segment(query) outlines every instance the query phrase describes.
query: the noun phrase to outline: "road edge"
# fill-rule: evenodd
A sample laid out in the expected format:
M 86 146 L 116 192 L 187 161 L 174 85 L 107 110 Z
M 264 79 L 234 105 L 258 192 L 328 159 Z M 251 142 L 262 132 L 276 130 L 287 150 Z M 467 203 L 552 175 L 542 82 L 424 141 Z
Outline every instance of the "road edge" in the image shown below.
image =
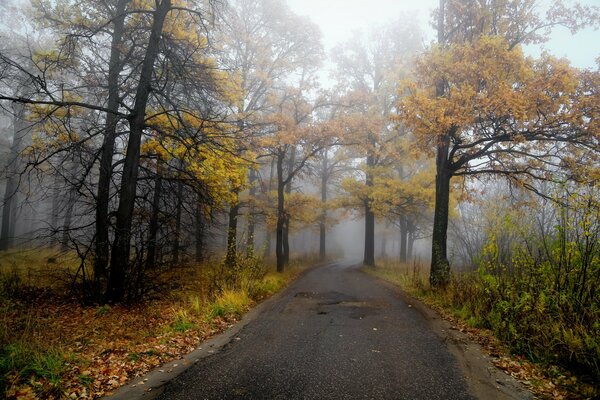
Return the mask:
M 479 344 L 471 340 L 467 335 L 460 331 L 447 320 L 420 300 L 410 295 L 394 284 L 381 278 L 365 272 L 363 268 L 358 268 L 362 273 L 378 281 L 410 307 L 417 311 L 422 315 L 433 331 L 445 344 L 450 352 L 455 358 L 468 386 L 470 392 L 475 398 L 483 400 L 493 399 L 500 400 L 510 400 L 533 399 L 536 397 L 514 378 L 495 366 L 492 362 L 490 357 L 485 354 Z
M 223 332 L 199 343 L 196 349 L 180 358 L 164 364 L 141 376 L 133 378 L 124 385 L 118 388 L 110 395 L 100 398 L 107 400 L 152 400 L 159 396 L 163 391 L 166 384 L 203 359 L 216 353 L 225 346 L 247 325 L 258 317 L 271 303 L 275 302 L 288 291 L 295 281 L 314 269 L 337 263 L 337 261 L 325 261 L 304 269 L 281 290 L 270 297 L 260 302 L 243 315 L 241 319 Z

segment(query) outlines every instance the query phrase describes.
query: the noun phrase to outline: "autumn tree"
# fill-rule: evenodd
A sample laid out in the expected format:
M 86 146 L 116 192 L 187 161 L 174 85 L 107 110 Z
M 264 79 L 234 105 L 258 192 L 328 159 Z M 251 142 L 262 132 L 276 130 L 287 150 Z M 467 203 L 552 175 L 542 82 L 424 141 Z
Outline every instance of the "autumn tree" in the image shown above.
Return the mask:
M 441 1 L 437 14 L 438 44 L 432 47 L 416 64 L 416 78 L 407 88 L 407 96 L 398 103 L 400 122 L 412 130 L 421 148 L 436 150 L 436 195 L 432 244 L 431 282 L 433 286 L 442 286 L 448 281 L 449 269 L 446 246 L 451 178 L 458 176 L 475 176 L 486 173 L 505 175 L 512 179 L 523 178 L 549 179 L 552 172 L 565 165 L 572 154 L 589 155 L 597 145 L 590 129 L 596 110 L 588 105 L 592 89 L 579 72 L 573 69 L 564 61 L 545 56 L 535 61 L 524 56 L 519 44 L 543 41 L 547 28 L 560 24 L 576 29 L 596 18 L 593 9 L 578 7 L 570 11 L 558 4 L 552 7 L 544 20 L 536 14 L 535 1 L 465 3 L 454 1 Z
M 346 95 L 348 107 L 345 113 L 354 115 L 357 120 L 346 141 L 357 149 L 357 157 L 364 158 L 364 184 L 368 193 L 374 182 L 373 172 L 386 158 L 386 146 L 398 136 L 398 131 L 391 129 L 388 119 L 393 108 L 397 91 L 397 82 L 408 70 L 412 57 L 418 49 L 420 41 L 420 30 L 406 17 L 392 23 L 372 30 L 367 37 L 363 38 L 357 33 L 352 39 L 334 49 L 333 58 L 337 65 L 337 71 L 343 91 Z M 375 262 L 375 215 L 367 195 L 364 201 L 365 237 L 364 264 L 373 266 Z

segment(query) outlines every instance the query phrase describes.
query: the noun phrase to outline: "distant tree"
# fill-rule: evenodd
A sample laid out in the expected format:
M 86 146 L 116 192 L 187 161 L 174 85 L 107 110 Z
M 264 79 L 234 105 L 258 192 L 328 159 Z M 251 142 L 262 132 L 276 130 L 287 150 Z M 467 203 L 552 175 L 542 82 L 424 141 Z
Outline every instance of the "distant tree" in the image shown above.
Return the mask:
M 384 161 L 388 142 L 394 139 L 399 133 L 389 125 L 389 116 L 394 107 L 397 94 L 398 81 L 408 72 L 411 59 L 419 48 L 421 33 L 414 23 L 410 21 L 408 15 L 398 20 L 371 30 L 366 38 L 362 38 L 358 33 L 350 40 L 333 49 L 333 58 L 337 66 L 337 75 L 340 81 L 340 91 L 346 95 L 346 102 L 351 106 L 345 110 L 347 114 L 354 114 L 357 121 L 347 137 L 346 142 L 355 146 L 357 157 L 365 160 L 363 171 L 366 190 L 372 189 L 374 180 L 373 171 Z M 364 265 L 374 266 L 375 261 L 375 215 L 367 195 L 364 202 L 365 234 Z

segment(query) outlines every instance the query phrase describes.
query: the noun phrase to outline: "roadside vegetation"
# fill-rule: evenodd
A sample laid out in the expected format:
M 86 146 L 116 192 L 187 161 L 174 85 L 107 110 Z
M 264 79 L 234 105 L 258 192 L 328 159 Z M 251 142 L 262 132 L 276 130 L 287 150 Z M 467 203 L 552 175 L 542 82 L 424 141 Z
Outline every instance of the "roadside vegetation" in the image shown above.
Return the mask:
M 582 193 L 566 193 L 559 202 L 541 202 L 515 207 L 508 204 L 504 210 L 498 210 L 497 201 L 490 200 L 486 205 L 489 224 L 471 270 L 454 272 L 445 287 L 432 288 L 428 279 L 429 269 L 417 262 L 411 265 L 388 261 L 367 271 L 399 286 L 410 294 L 425 301 L 470 333 L 481 343 L 489 347 L 489 333 L 498 340 L 489 352 L 498 357 L 495 363 L 525 382 L 534 392 L 549 398 L 597 398 L 600 394 L 600 305 L 598 289 L 600 285 L 600 236 L 599 211 L 596 194 L 592 191 Z M 516 356 L 512 358 L 498 356 L 502 349 Z M 537 229 L 533 228 L 532 222 L 538 222 Z M 542 214 L 548 219 L 542 224 Z
M 144 301 L 130 306 L 120 305 L 81 305 L 71 291 L 70 280 L 77 268 L 76 257 L 68 254 L 57 255 L 49 250 L 30 249 L 0 253 L 0 368 L 0 393 L 8 399 L 61 398 L 91 399 L 106 395 L 132 378 L 188 353 L 196 348 L 200 342 L 228 328 L 254 305 L 283 288 L 301 270 L 300 261 L 292 261 L 291 266 L 284 274 L 277 274 L 260 260 L 253 257 L 238 260 L 235 269 L 223 273 L 223 263 L 217 261 L 183 266 L 170 270 L 155 281 L 155 285 Z

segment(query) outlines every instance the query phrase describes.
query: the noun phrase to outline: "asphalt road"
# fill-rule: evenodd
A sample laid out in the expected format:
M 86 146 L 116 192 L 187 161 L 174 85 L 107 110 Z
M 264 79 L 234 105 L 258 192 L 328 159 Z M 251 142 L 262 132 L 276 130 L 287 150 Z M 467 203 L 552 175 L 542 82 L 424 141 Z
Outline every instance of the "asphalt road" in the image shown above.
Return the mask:
M 299 278 L 217 352 L 192 366 L 165 386 L 160 399 L 170 400 L 185 399 L 472 399 L 468 387 L 456 360 L 440 337 L 433 330 L 425 317 L 386 285 L 362 272 L 355 266 L 338 263 L 315 269 Z

